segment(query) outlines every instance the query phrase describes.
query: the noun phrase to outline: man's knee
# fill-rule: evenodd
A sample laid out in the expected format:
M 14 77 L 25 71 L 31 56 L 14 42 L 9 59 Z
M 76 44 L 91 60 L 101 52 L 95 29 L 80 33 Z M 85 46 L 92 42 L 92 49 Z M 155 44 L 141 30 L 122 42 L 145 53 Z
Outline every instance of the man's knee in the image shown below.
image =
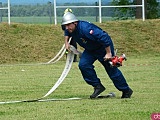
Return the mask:
M 85 64 L 81 62 L 80 61 L 78 66 L 80 70 L 84 70 L 86 65 L 87 64 Z
M 94 66 L 92 65 L 90 65 L 84 62 L 79 62 L 79 65 L 78 66 L 80 70 L 90 70 L 94 68 Z

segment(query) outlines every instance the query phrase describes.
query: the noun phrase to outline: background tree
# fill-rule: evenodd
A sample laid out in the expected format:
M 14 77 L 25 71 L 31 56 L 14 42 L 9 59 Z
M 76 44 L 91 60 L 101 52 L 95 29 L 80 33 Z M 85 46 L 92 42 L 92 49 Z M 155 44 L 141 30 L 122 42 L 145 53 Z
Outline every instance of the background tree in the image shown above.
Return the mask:
M 147 19 L 151 19 L 158 18 L 158 6 L 159 2 L 158 4 L 157 0 L 144 0 L 145 6 L 145 16 Z M 138 7 L 136 9 L 136 17 L 137 19 L 142 18 L 142 8 Z M 142 0 L 135 0 L 135 2 L 134 0 L 135 4 L 142 4 Z
M 145 17 L 148 19 L 154 19 L 159 17 L 158 11 L 159 7 L 158 9 L 159 3 L 158 4 L 157 0 L 144 0 L 145 4 Z M 135 15 L 135 16 L 137 19 L 142 18 L 142 8 L 140 7 L 136 7 L 134 11 L 133 9 L 129 8 L 115 8 L 115 17 L 116 15 L 119 19 L 126 16 L 124 15 L 126 15 L 128 14 L 126 13 L 131 14 L 132 17 L 135 10 Z M 142 0 L 132 0 L 134 1 L 130 0 L 113 0 L 112 4 L 115 5 L 128 5 L 132 4 L 136 5 L 134 4 L 140 5 L 142 4 Z
M 147 14 L 146 18 L 149 19 L 153 19 L 158 18 L 158 5 L 159 3 L 155 0 L 147 0 L 146 10 L 147 8 L 146 14 Z
M 49 5 L 47 4 L 35 4 L 31 5 L 11 5 L 11 17 L 19 17 L 36 16 L 49 16 Z M 142 19 L 142 9 L 141 7 L 131 8 L 124 7 L 122 8 L 102 8 L 102 16 L 111 16 L 118 19 L 123 19 L 134 18 L 134 17 Z M 151 19 L 160 17 L 160 4 L 155 0 L 145 0 L 145 6 L 146 12 L 145 14 L 146 18 Z M 78 8 L 72 8 L 73 12 L 77 15 L 75 16 L 96 16 L 98 12 L 97 9 L 88 7 L 89 8 L 80 8 L 76 7 Z M 114 5 L 123 5 L 142 4 L 142 0 L 112 0 L 112 2 L 110 3 L 106 2 L 106 0 L 102 0 L 102 4 L 103 6 Z M 86 6 L 95 5 L 95 3 L 87 4 L 89 3 L 66 3 L 60 6 L 74 6 Z M 63 11 L 64 13 L 65 8 L 59 8 L 61 9 L 57 9 L 57 16 L 63 16 Z M 1 15 L 2 17 L 6 17 L 8 14 L 7 10 L 1 10 Z M 51 9 L 52 17 L 54 12 L 53 4 Z M 7 4 L 2 4 L 3 6 L 7 6 Z
M 134 9 L 133 8 L 123 7 L 121 8 L 115 8 L 114 11 L 113 17 L 117 17 L 117 19 L 126 19 L 130 18 L 134 16 L 133 13 L 134 13 Z M 112 5 L 132 5 L 133 4 L 132 0 L 113 0 Z

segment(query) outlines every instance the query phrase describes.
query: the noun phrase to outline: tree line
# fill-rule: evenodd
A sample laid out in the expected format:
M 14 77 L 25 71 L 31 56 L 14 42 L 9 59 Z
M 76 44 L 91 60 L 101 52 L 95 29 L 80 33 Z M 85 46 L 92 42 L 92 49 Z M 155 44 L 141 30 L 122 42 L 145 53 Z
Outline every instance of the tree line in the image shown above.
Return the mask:
M 160 3 L 156 0 L 144 0 L 145 8 L 145 15 L 146 19 L 151 19 L 160 18 Z M 115 10 L 117 14 L 116 15 L 117 17 L 118 15 L 120 19 L 123 16 L 129 14 L 127 13 L 132 14 L 134 14 L 136 18 L 141 18 L 142 14 L 142 8 L 138 7 L 136 9 L 130 10 L 127 8 L 116 8 L 116 10 Z M 113 0 L 112 4 L 117 5 L 130 5 L 128 4 L 133 5 L 140 5 L 142 4 L 142 0 Z
M 45 4 L 41 4 L 29 5 L 11 5 L 11 16 L 16 17 L 33 16 L 47 16 L 52 15 L 53 17 L 54 12 L 54 8 L 53 4 L 49 3 Z M 137 17 L 138 18 L 139 13 L 140 15 L 139 17 L 143 16 L 140 14 L 142 13 L 141 8 L 102 8 L 102 16 L 109 16 L 113 17 L 129 19 L 127 18 L 132 17 Z M 160 18 L 160 12 L 159 14 L 160 8 L 160 4 L 155 0 L 145 0 L 146 18 L 150 19 L 151 18 Z M 73 11 L 75 15 L 80 16 L 93 16 L 98 15 L 98 8 L 91 8 L 87 7 L 89 8 L 72 8 Z M 140 1 L 142 0 L 114 0 L 110 3 L 106 3 L 102 1 L 102 5 L 106 6 L 109 5 L 130 5 L 141 4 Z M 96 3 L 91 4 L 85 3 L 66 3 L 62 5 L 65 6 L 84 6 L 92 6 L 96 4 Z M 57 16 L 62 16 L 65 8 L 58 8 L 57 11 Z M 7 16 L 7 10 L 0 10 L 0 16 Z

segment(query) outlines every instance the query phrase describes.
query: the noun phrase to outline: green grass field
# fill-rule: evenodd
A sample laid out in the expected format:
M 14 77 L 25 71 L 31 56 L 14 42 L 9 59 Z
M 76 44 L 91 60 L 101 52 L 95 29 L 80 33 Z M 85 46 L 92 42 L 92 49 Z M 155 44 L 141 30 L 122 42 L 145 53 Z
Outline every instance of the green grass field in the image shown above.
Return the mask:
M 114 91 L 117 97 L 113 98 L 94 100 L 88 99 L 93 92 L 93 88 L 85 83 L 78 69 L 78 63 L 74 63 L 70 72 L 62 84 L 49 96 L 45 99 L 58 98 L 65 98 L 78 97 L 83 98 L 82 100 L 62 101 L 38 102 L 29 102 L 9 104 L 0 104 L 0 120 L 113 120 L 150 120 L 150 117 L 153 112 L 160 113 L 160 78 L 160 37 L 160 20 L 147 20 L 144 22 L 141 20 L 113 21 L 105 22 L 101 24 L 95 23 L 96 24 L 109 33 L 118 51 L 118 55 L 124 52 L 129 60 L 124 61 L 124 65 L 120 68 L 134 92 L 131 99 L 121 99 L 121 93 L 115 88 L 105 72 L 103 67 L 97 62 L 95 62 L 95 68 L 99 77 L 106 88 L 106 90 L 103 95 L 107 94 Z M 0 101 L 7 101 L 24 100 L 40 98 L 45 95 L 59 78 L 64 68 L 66 59 L 65 56 L 55 64 L 43 65 L 37 65 L 37 63 L 46 62 L 53 58 L 60 49 L 64 43 L 63 36 L 63 32 L 59 24 L 57 26 L 46 24 L 27 24 L 11 23 L 10 27 L 7 23 L 0 23 L 0 51 Z
M 29 17 L 11 17 L 11 22 L 18 23 L 33 24 L 50 24 L 50 20 L 49 16 L 43 17 L 31 16 Z M 78 17 L 78 19 L 83 20 L 89 21 L 92 22 L 96 22 L 96 16 L 92 16 L 88 17 L 87 16 L 85 17 Z M 109 17 L 102 17 L 102 21 L 111 21 L 117 18 Z M 2 22 L 7 22 L 8 20 L 8 18 L 7 17 L 3 17 L 2 20 Z M 57 17 L 57 22 L 60 23 L 61 23 L 62 17 Z M 55 17 L 50 18 L 52 19 L 52 24 L 53 24 L 55 23 L 54 18 Z M 130 18 L 133 19 L 135 18 Z
M 103 94 L 104 95 L 110 92 L 115 92 L 116 96 L 117 97 L 113 98 L 94 100 L 88 99 L 90 95 L 93 91 L 92 87 L 88 86 L 84 81 L 81 76 L 76 63 L 74 63 L 70 72 L 65 80 L 48 98 L 65 98 L 76 97 L 85 98 L 81 100 L 63 101 L 37 102 L 25 103 L 5 104 L 1 105 L 0 114 L 0 119 L 5 120 L 23 120 L 21 119 L 30 120 L 32 119 L 37 120 L 54 120 L 52 119 L 61 120 L 109 120 L 113 119 L 118 120 L 149 120 L 151 113 L 156 112 L 160 112 L 160 102 L 159 98 L 160 94 L 159 92 L 160 80 L 159 81 L 160 75 L 160 60 L 159 62 L 160 57 L 155 57 L 149 60 L 145 58 L 138 59 L 130 57 L 128 61 L 124 62 L 124 66 L 120 68 L 127 80 L 129 84 L 133 89 L 134 93 L 131 99 L 121 99 L 121 93 L 115 88 L 105 72 L 103 67 L 97 62 L 95 63 L 97 72 L 98 75 L 107 89 Z M 1 92 L 0 99 L 2 101 L 9 101 L 20 100 L 33 99 L 41 97 L 48 92 L 48 91 L 58 79 L 62 72 L 66 61 L 59 61 L 58 63 L 49 65 L 20 65 L 0 66 L 0 77 L 1 75 L 0 94 Z M 139 65 L 143 63 L 147 65 Z

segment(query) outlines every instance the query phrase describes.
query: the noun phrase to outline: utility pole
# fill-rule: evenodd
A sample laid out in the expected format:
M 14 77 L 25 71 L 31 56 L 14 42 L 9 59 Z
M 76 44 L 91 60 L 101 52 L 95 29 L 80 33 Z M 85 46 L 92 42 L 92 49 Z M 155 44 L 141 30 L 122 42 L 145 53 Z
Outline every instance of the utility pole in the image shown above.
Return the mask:
M 52 24 L 52 4 L 49 0 L 48 5 L 49 3 L 49 14 L 50 20 L 50 24 Z
M 0 9 L 0 22 L 2 22 L 2 10 Z M 2 7 L 2 2 L 0 2 L 0 8 L 3 8 Z
M 136 9 L 136 19 L 141 19 L 142 17 L 142 8 L 138 7 Z M 135 2 L 137 5 L 141 5 L 142 4 L 142 0 L 135 0 Z M 146 10 L 147 0 L 144 0 L 145 8 L 145 14 L 144 12 L 146 18 Z
M 96 12 L 95 11 L 96 15 L 96 23 L 98 20 L 98 8 L 95 8 Z M 98 6 L 98 2 L 95 2 L 95 6 Z

